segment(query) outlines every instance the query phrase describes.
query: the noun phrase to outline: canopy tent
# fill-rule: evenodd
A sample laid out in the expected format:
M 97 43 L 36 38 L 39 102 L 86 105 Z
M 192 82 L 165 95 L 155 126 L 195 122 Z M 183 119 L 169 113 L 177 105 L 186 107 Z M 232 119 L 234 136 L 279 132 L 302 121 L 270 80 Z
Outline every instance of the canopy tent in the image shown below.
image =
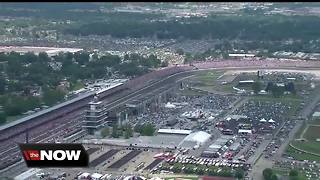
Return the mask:
M 271 119 L 267 122 L 271 123 L 275 123 L 276 122 L 272 119 Z
M 264 118 L 263 118 L 259 121 L 262 122 L 266 122 L 268 121 Z
M 175 105 L 170 103 L 169 101 L 165 106 L 167 108 L 176 108 L 176 106 Z

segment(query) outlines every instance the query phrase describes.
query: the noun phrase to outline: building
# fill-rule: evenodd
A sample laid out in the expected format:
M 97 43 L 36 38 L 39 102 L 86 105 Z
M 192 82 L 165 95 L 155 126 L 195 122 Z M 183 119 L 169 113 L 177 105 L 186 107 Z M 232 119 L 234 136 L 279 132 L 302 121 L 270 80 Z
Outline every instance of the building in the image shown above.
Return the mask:
M 256 81 L 252 80 L 241 80 L 241 82 L 240 80 L 238 84 L 241 85 L 251 85 Z
M 194 148 L 196 149 L 203 145 L 207 142 L 208 142 L 211 137 L 211 135 L 203 131 L 200 131 L 192 133 L 185 137 L 182 141 L 178 146 L 184 148 L 190 148 L 188 149 Z
M 220 152 L 219 151 L 221 150 L 222 146 L 218 144 L 211 144 L 208 148 L 204 150 L 204 152 L 200 155 L 203 157 L 216 158 L 220 156 Z
M 319 118 L 320 116 L 320 112 L 314 112 L 312 116 L 314 118 Z
M 183 135 L 187 135 L 191 134 L 192 131 L 191 130 L 175 129 L 159 129 L 158 132 L 158 134 L 168 134 Z
M 172 118 L 166 121 L 166 126 L 173 126 L 177 124 L 178 123 L 178 119 L 174 118 Z
M 255 54 L 229 54 L 227 55 L 231 58 L 245 58 L 249 57 L 250 58 L 255 57 Z
M 238 134 L 243 135 L 251 135 L 252 134 L 252 130 L 244 129 L 239 129 L 238 132 Z
M 93 134 L 96 130 L 98 130 L 102 127 L 106 125 L 108 116 L 106 109 L 102 103 L 102 101 L 100 101 L 96 102 L 94 101 L 89 103 L 89 108 L 86 112 L 85 119 L 82 126 L 84 128 L 88 131 L 89 134 Z

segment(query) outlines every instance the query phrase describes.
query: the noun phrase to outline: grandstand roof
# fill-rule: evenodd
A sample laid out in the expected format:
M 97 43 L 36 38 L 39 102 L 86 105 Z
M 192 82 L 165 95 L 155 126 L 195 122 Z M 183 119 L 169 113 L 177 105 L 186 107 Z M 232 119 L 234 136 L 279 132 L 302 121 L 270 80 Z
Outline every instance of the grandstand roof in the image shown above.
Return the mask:
M 100 94 L 115 87 L 122 85 L 124 83 L 112 83 L 114 84 L 109 84 L 111 85 L 105 88 L 102 88 L 102 89 L 96 92 L 96 94 Z

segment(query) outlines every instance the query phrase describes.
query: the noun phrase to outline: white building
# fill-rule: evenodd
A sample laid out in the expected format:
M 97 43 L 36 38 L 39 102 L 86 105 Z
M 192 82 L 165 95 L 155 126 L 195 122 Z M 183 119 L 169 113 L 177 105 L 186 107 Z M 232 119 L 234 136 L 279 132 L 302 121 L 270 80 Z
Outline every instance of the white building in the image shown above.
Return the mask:
M 187 135 L 191 134 L 192 131 L 191 130 L 177 129 L 159 129 L 158 132 L 160 134 L 174 134 L 183 135 Z
M 201 146 L 207 142 L 211 137 L 211 135 L 203 131 L 200 131 L 192 133 L 185 137 L 182 141 L 178 146 L 184 148 L 197 148 Z

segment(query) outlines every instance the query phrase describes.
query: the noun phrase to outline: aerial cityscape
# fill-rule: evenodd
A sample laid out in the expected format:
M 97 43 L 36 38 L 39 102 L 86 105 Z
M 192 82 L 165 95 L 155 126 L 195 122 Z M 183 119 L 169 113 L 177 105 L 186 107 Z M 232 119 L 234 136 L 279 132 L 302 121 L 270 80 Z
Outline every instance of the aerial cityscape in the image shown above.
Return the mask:
M 31 2 L 9 3 L 0 2 L 0 180 L 141 180 L 320 180 L 320 3 L 310 2 L 273 3 L 269 2 L 219 2 L 214 3 L 196 2 L 165 3 L 127 2 L 99 2 L 47 3 Z M 88 167 L 28 167 L 26 161 L 30 160 L 20 148 L 21 144 L 81 144 L 89 156 Z

